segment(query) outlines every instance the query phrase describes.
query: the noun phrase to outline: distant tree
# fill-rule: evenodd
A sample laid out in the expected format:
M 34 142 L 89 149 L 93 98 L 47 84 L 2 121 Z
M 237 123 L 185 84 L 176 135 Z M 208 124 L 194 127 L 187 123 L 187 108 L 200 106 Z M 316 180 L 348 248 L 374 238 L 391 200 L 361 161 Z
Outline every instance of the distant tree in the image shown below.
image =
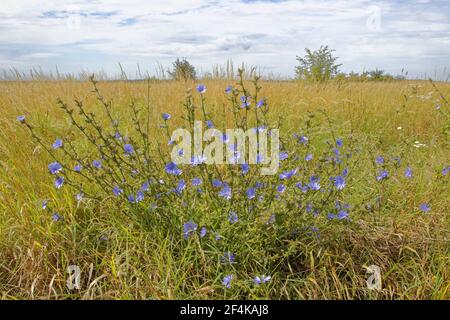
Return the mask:
M 376 68 L 375 70 L 371 70 L 363 72 L 361 76 L 362 80 L 367 81 L 389 81 L 394 80 L 394 77 L 383 70 Z
M 354 82 L 381 82 L 392 81 L 397 80 L 395 81 L 405 80 L 407 73 L 398 75 L 394 76 L 388 73 L 383 70 L 377 68 L 370 70 L 366 70 L 360 73 L 352 71 L 349 73 L 338 72 L 333 78 L 339 82 L 347 81 Z M 403 69 L 402 72 L 403 73 Z
M 383 79 L 384 75 L 384 71 L 380 69 L 376 69 L 368 72 L 370 79 L 376 81 L 381 81 Z
M 182 59 L 177 58 L 177 60 L 173 62 L 173 65 L 172 70 L 168 70 L 168 72 L 171 77 L 172 78 L 176 80 L 183 80 L 185 81 L 191 79 L 195 79 L 196 77 L 196 71 L 194 66 L 184 58 Z
M 298 79 L 305 79 L 319 82 L 323 82 L 336 76 L 339 72 L 339 68 L 342 64 L 336 64 L 337 57 L 332 56 L 334 51 L 327 46 L 321 46 L 318 50 L 312 51 L 305 47 L 306 55 L 303 57 L 296 56 L 298 61 L 299 61 L 300 65 L 296 67 L 296 75 Z

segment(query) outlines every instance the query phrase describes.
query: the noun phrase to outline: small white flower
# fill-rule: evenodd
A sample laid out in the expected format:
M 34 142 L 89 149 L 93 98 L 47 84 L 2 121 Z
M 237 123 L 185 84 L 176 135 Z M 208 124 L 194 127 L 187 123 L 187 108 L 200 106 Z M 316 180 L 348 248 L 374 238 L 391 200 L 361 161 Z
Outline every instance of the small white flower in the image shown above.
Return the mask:
M 426 147 L 426 144 L 420 143 L 419 141 L 415 141 L 414 143 L 414 147 L 418 148 L 422 147 Z

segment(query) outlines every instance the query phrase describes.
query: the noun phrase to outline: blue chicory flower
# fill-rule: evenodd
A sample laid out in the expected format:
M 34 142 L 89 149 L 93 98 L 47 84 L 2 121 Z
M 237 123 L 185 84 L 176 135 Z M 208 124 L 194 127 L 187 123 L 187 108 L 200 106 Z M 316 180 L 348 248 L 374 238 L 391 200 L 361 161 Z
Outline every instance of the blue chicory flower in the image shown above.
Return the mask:
M 241 165 L 242 174 L 245 175 L 249 172 L 250 168 L 250 166 L 246 163 L 242 164 Z
M 114 185 L 113 192 L 113 193 L 116 197 L 121 195 L 123 192 L 123 191 L 120 187 L 116 185 L 115 187 Z
M 201 84 L 197 85 L 197 89 L 196 87 L 197 91 L 201 94 L 204 94 L 205 93 L 207 89 L 205 85 Z
M 423 212 L 429 212 L 431 209 L 430 205 L 426 203 L 422 203 L 419 207 L 419 209 Z
M 52 216 L 52 220 L 56 222 L 63 220 L 63 218 L 56 212 L 54 212 Z
M 276 215 L 274 214 L 272 214 L 269 218 L 266 224 L 268 225 L 272 224 L 276 222 Z
M 215 188 L 221 187 L 223 186 L 223 182 L 217 179 L 213 179 L 212 182 L 213 187 L 217 187 Z
M 136 203 L 143 201 L 145 196 L 144 193 L 144 191 L 140 190 L 138 190 L 136 194 L 136 198 L 135 199 Z
M 129 203 L 135 203 L 136 201 L 135 196 L 133 194 L 129 194 L 127 198 Z
M 382 170 L 378 172 L 377 177 L 376 176 L 377 181 L 380 181 L 388 178 L 389 176 L 389 175 L 388 171 L 384 170 Z
M 294 170 L 286 171 L 280 174 L 279 178 L 282 179 L 289 179 L 297 173 L 297 169 L 292 169 Z
M 224 133 L 221 138 L 222 142 L 226 143 L 225 144 L 229 143 L 230 139 L 228 135 Z
M 309 140 L 306 136 L 303 135 L 298 138 L 300 139 L 298 139 L 300 144 L 307 145 L 307 144 Z
M 311 176 L 310 179 L 308 186 L 311 190 L 318 191 L 321 187 L 320 182 L 319 184 L 320 178 L 316 176 Z
M 334 184 L 337 190 L 343 190 L 346 184 L 346 182 L 343 176 L 337 176 L 333 178 Z
M 134 153 L 134 149 L 132 145 L 130 144 L 125 144 L 124 146 L 124 150 L 125 154 L 130 155 L 132 155 Z
M 64 183 L 64 179 L 65 181 L 64 177 L 58 176 L 57 176 L 54 182 L 55 187 L 58 189 L 62 187 Z
M 231 288 L 231 282 L 233 278 L 233 275 L 226 275 L 223 279 L 222 284 L 227 288 Z
M 246 192 L 247 197 L 248 199 L 252 199 L 255 198 L 256 194 L 256 192 L 255 188 L 249 188 Z
M 302 182 L 299 182 L 294 185 L 301 190 L 301 191 L 305 193 L 306 192 L 307 192 L 309 188 L 307 184 L 303 184 Z
M 197 177 L 193 179 L 192 180 L 192 185 L 194 186 L 198 186 L 202 184 L 202 179 L 201 179 Z
M 119 141 L 123 140 L 122 139 L 122 137 L 119 132 L 117 132 L 114 134 L 114 138 Z
M 282 161 L 287 159 L 288 157 L 288 152 L 280 152 L 279 156 L 279 160 Z
M 262 182 L 258 181 L 255 183 L 255 188 L 259 188 L 257 189 L 262 188 L 266 185 Z
M 186 183 L 184 179 L 181 179 L 178 183 L 176 188 L 175 190 L 177 194 L 181 194 L 185 188 L 186 187 Z
M 264 162 L 264 158 L 262 154 L 258 153 L 256 157 L 256 163 L 259 164 L 263 163 Z
M 186 239 L 192 235 L 194 234 L 197 229 L 198 225 L 192 221 L 187 221 L 183 226 L 183 231 L 184 239 Z
M 149 180 L 150 181 L 146 181 L 141 185 L 140 190 L 143 191 L 148 191 L 149 188 L 151 183 L 153 182 Z
M 348 168 L 345 168 L 342 172 L 342 176 L 345 177 L 347 177 L 348 173 Z
M 271 276 L 267 276 L 264 275 L 260 276 L 255 276 L 254 280 L 252 281 L 257 285 L 259 285 L 267 283 L 271 280 Z
M 180 175 L 182 174 L 182 170 L 178 168 L 176 164 L 173 162 L 168 162 L 170 163 L 166 164 L 165 169 L 166 173 L 173 175 Z
M 250 107 L 251 103 L 250 101 L 250 97 L 242 96 L 240 98 L 242 105 L 241 103 L 241 107 L 242 109 Z
M 221 258 L 221 260 L 220 258 L 222 264 L 233 264 L 235 261 L 235 257 L 236 257 L 235 253 L 229 252 L 225 252 Z
M 238 222 L 238 214 L 237 216 L 236 212 L 232 211 L 229 213 L 228 220 L 231 224 L 233 224 L 237 222 Z
M 92 164 L 93 164 L 93 165 L 96 169 L 100 169 L 102 168 L 102 164 L 100 160 L 94 160 Z
M 61 171 L 62 169 L 62 165 L 60 163 L 56 162 L 53 162 L 48 165 L 48 168 L 51 174 L 55 174 Z
M 206 162 L 207 158 L 205 156 L 201 155 L 197 156 L 195 155 L 191 157 L 191 161 L 190 162 L 192 166 L 196 166 Z
M 413 172 L 411 168 L 409 167 L 407 167 L 405 171 L 405 177 L 409 179 L 412 178 L 413 174 Z
M 340 210 L 337 215 L 337 218 L 341 220 L 344 219 L 348 218 L 348 213 L 349 215 L 348 211 L 344 210 Z
M 53 149 L 57 149 L 63 146 L 63 142 L 62 139 L 58 138 L 57 138 L 53 144 L 52 147 Z
M 277 187 L 277 192 L 282 193 L 284 193 L 286 189 L 286 186 L 283 184 L 279 184 Z

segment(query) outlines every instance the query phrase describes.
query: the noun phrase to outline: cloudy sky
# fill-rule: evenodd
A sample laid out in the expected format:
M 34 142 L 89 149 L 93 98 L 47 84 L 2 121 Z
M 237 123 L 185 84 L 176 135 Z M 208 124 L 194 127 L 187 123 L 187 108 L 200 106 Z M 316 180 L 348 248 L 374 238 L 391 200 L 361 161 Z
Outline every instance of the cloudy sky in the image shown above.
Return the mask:
M 21 70 L 27 70 L 33 67 L 41 67 L 45 70 L 55 70 L 56 65 L 61 72 L 76 72 L 82 69 L 95 71 L 103 69 L 112 74 L 118 73 L 118 61 L 131 75 L 139 63 L 141 69 L 154 73 L 158 63 L 168 67 L 176 57 L 186 57 L 199 69 L 208 72 L 213 64 L 224 64 L 230 57 L 235 63 L 242 62 L 261 66 L 265 72 L 293 77 L 296 55 L 302 55 L 305 47 L 316 48 L 325 43 L 335 50 L 344 71 L 359 71 L 378 67 L 394 74 L 400 73 L 403 68 L 413 76 L 432 76 L 436 74 L 450 73 L 450 0 L 393 0 L 389 1 L 337 0 L 330 1 L 302 0 L 142 0 L 78 0 L 74 1 L 40 0 L 1 0 L 0 9 L 0 69 L 15 67 Z

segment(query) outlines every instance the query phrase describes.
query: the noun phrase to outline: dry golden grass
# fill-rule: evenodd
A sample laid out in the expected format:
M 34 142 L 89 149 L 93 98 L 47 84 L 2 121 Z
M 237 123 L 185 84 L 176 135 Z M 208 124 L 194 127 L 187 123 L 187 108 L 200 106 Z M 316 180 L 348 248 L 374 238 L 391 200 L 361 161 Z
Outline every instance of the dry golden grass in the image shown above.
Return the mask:
M 72 128 L 56 105 L 56 97 L 68 102 L 75 98 L 83 100 L 91 111 L 99 111 L 100 107 L 93 94 L 91 83 L 69 81 L 0 82 L 0 293 L 4 299 L 24 298 L 41 299 L 84 298 L 193 299 L 212 298 L 338 299 L 374 298 L 401 299 L 449 299 L 449 200 L 448 179 L 440 174 L 443 166 L 450 164 L 448 134 L 443 129 L 449 125 L 448 108 L 440 112 L 433 107 L 442 101 L 430 83 L 423 81 L 407 81 L 380 83 L 333 83 L 317 85 L 300 82 L 262 82 L 262 95 L 268 98 L 272 121 L 279 122 L 281 131 L 287 136 L 299 131 L 311 113 L 318 136 L 329 127 L 315 112 L 323 109 L 332 120 L 333 129 L 341 134 L 354 136 L 365 149 L 401 154 L 403 161 L 414 164 L 414 183 L 401 181 L 390 191 L 389 206 L 379 216 L 363 217 L 350 229 L 342 229 L 339 238 L 325 246 L 315 242 L 303 243 L 294 241 L 286 244 L 286 249 L 301 253 L 284 261 L 281 267 L 284 277 L 274 279 L 270 289 L 257 293 L 253 291 L 224 294 L 220 287 L 220 279 L 204 279 L 214 272 L 192 258 L 190 253 L 181 254 L 163 230 L 159 233 L 147 233 L 107 204 L 96 206 L 95 210 L 79 207 L 68 190 L 56 192 L 47 171 L 49 156 L 31 140 L 29 134 L 14 121 L 19 114 L 25 114 L 48 140 L 71 133 Z M 113 101 L 113 111 L 122 118 L 128 119 L 131 99 L 144 106 L 150 100 L 153 116 L 151 136 L 154 141 L 162 139 L 160 113 L 167 112 L 173 115 L 173 126 L 181 125 L 182 104 L 187 88 L 194 87 L 194 83 L 172 82 L 121 82 L 98 83 L 102 94 Z M 225 107 L 227 100 L 223 92 L 229 81 L 206 81 L 208 108 L 214 115 L 216 124 L 232 123 Z M 378 264 L 383 272 L 383 290 L 379 292 L 366 290 L 364 265 Z M 56 226 L 39 207 L 39 200 L 53 198 L 59 210 L 66 212 L 66 224 Z M 83 270 L 83 288 L 77 292 L 66 289 L 66 265 L 77 262 Z M 423 202 L 432 202 L 432 211 L 426 214 L 417 212 L 416 207 Z M 438 83 L 437 87 L 445 97 L 450 97 L 450 84 Z M 352 198 L 363 198 L 368 191 L 355 189 Z M 109 234 L 107 243 L 97 241 L 100 234 Z M 413 147 L 415 141 L 426 144 L 422 149 Z M 361 175 L 372 170 L 361 165 Z

